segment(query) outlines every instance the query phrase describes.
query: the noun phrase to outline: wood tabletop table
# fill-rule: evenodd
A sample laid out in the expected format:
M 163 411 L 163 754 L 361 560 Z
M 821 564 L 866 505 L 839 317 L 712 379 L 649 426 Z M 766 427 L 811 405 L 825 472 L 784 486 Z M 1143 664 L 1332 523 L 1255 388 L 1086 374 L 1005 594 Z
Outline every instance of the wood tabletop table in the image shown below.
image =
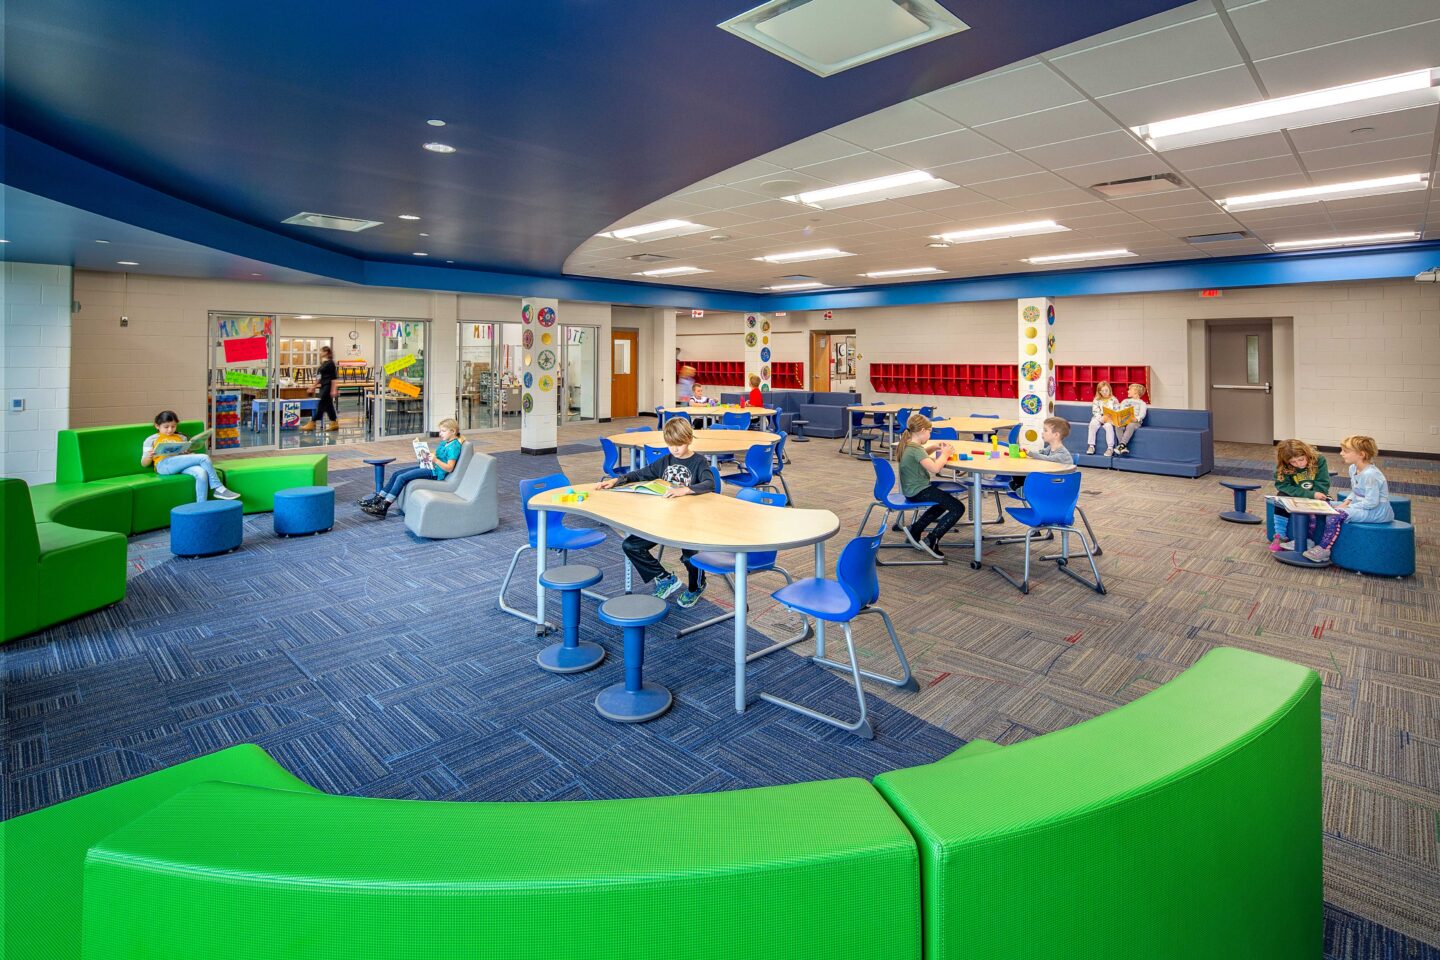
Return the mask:
M 932 428 L 951 428 L 962 434 L 992 433 L 998 431 L 1007 431 L 1012 427 L 1020 422 L 1018 419 L 1005 417 L 995 418 L 987 418 L 966 416 L 943 418 L 932 421 Z
M 699 416 L 718 417 L 726 413 L 742 412 L 757 416 L 770 416 L 777 413 L 778 409 L 763 407 L 741 407 L 737 405 L 668 405 L 661 408 L 667 413 L 683 412 L 693 416 Z
M 756 445 L 773 445 L 780 440 L 780 435 L 763 431 L 700 429 L 695 431 L 691 447 L 694 452 L 707 456 L 741 453 Z M 619 433 L 608 438 L 619 448 L 635 448 L 643 446 L 660 447 L 668 446 L 662 431 Z
M 991 459 L 989 446 L 963 442 L 957 444 L 948 440 L 957 452 L 971 455 L 971 460 L 960 460 L 954 457 L 944 466 L 951 471 L 969 473 L 971 478 L 969 508 L 971 514 L 974 538 L 972 568 L 980 569 L 983 557 L 983 537 L 981 519 L 982 478 L 987 475 L 1062 474 L 1078 469 L 1072 464 L 1062 464 L 1044 460 L 1003 456 Z

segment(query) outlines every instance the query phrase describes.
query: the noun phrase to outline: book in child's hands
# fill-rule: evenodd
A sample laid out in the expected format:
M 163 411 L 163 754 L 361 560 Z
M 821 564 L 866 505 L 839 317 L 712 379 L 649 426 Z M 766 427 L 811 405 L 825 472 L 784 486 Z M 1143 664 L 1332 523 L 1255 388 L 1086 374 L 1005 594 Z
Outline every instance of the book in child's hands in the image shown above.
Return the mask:
M 1326 515 L 1334 515 L 1337 511 L 1328 501 L 1315 499 L 1288 497 L 1276 497 L 1277 502 L 1287 511 L 1291 513 Z
M 1118 428 L 1123 428 L 1134 419 L 1135 413 L 1134 409 L 1129 407 L 1120 407 L 1116 408 L 1102 408 L 1102 415 L 1103 419 Z
M 670 485 L 664 481 L 656 479 L 615 488 L 620 491 L 659 496 L 664 496 L 670 489 Z
M 192 438 L 178 441 L 157 441 L 153 451 L 153 455 L 169 456 L 203 451 L 206 443 L 214 431 L 208 429 Z
M 417 462 L 419 466 L 427 468 L 433 468 L 434 464 L 434 455 L 427 443 L 417 437 L 412 443 Z

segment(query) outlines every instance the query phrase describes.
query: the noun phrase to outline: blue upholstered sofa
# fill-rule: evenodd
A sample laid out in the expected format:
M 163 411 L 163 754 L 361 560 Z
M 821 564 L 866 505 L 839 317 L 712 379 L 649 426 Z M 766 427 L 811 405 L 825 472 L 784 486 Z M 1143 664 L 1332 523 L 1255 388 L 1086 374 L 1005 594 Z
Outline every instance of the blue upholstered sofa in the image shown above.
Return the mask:
M 1144 422 L 1132 438 L 1127 456 L 1103 457 L 1105 442 L 1103 430 L 1097 437 L 1097 454 L 1086 454 L 1088 424 L 1090 419 L 1090 405 L 1079 403 L 1056 403 L 1056 414 L 1069 422 L 1071 430 L 1065 444 L 1080 465 L 1110 468 L 1127 471 L 1194 478 L 1210 473 L 1214 465 L 1212 420 L 1210 411 L 1159 408 L 1151 407 Z
M 763 392 L 766 405 L 781 411 L 778 417 L 780 431 L 788 433 L 791 421 L 797 418 L 808 421 L 803 431 L 806 436 L 825 438 L 840 438 L 846 434 L 845 407 L 864 402 L 859 394 L 847 392 L 815 392 L 792 390 Z M 746 395 L 740 393 L 721 393 L 721 403 L 740 403 Z

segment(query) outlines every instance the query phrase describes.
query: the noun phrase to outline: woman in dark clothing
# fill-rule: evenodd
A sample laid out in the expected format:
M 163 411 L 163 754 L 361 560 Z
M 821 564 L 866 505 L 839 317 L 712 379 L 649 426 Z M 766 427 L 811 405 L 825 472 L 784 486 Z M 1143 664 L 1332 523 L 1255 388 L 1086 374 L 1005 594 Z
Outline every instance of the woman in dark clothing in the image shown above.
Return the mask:
M 330 418 L 329 431 L 339 430 L 338 419 L 335 403 L 336 382 L 338 378 L 338 370 L 333 358 L 332 348 L 323 345 L 320 349 L 321 360 L 317 373 L 317 384 L 311 389 L 318 399 L 312 420 L 300 429 L 307 432 L 314 431 L 317 427 L 317 423 L 323 421 L 327 412 Z

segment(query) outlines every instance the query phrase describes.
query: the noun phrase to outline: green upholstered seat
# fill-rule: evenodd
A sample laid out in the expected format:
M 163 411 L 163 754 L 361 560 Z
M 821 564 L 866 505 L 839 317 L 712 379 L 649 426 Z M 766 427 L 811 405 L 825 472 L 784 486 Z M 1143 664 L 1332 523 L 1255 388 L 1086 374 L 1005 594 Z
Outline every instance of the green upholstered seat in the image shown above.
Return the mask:
M 227 487 L 241 494 L 245 513 L 273 511 L 274 494 L 281 490 L 297 487 L 326 485 L 328 478 L 328 456 L 322 455 L 295 455 L 217 460 L 215 464 L 222 481 Z
M 132 528 L 132 494 L 128 489 L 81 483 L 50 483 L 34 485 L 29 488 L 35 522 L 54 522 L 90 530 L 109 531 L 128 535 Z
M 499 956 L 511 960 L 632 960 L 641 956 L 731 959 L 808 957 L 918 960 L 920 923 L 917 855 L 912 837 L 869 783 L 848 779 L 697 795 L 608 801 L 520 803 L 436 803 L 311 795 L 224 784 L 196 785 L 93 845 L 85 874 L 85 957 L 89 960 L 153 957 L 264 958 L 282 960 L 415 956 L 435 960 Z
M 57 437 L 56 479 L 58 483 L 86 483 L 109 478 L 153 473 L 153 468 L 141 467 L 140 462 L 143 442 L 157 430 L 150 423 L 68 429 L 59 431 Z M 195 436 L 204 430 L 203 422 L 188 419 L 179 423 L 178 432 L 187 436 Z
M 257 746 L 242 744 L 0 823 L 0 856 L 3 860 L 6 920 L 0 957 L 79 960 L 81 953 L 82 883 L 86 851 L 97 841 L 188 787 L 206 781 L 223 781 L 270 787 L 278 790 L 311 791 L 310 787 L 287 773 Z M 127 908 L 139 917 L 148 914 L 152 906 L 136 901 Z M 223 834 L 224 824 L 211 825 Z
M 920 841 L 927 960 L 966 958 L 1052 960 L 1208 960 L 1216 955 L 1257 960 L 1312 960 L 1322 953 L 1320 683 L 1314 671 L 1257 654 L 1229 648 L 1213 650 L 1186 672 L 1144 697 L 1089 721 L 1021 743 L 881 775 L 874 781 Z
M 124 598 L 126 577 L 126 538 L 114 532 L 91 531 L 52 522 L 36 523 L 27 485 L 19 479 L 0 478 L 0 529 L 3 533 L 3 565 L 0 569 L 0 621 L 3 625 L 3 640 L 8 641 L 115 603 Z

